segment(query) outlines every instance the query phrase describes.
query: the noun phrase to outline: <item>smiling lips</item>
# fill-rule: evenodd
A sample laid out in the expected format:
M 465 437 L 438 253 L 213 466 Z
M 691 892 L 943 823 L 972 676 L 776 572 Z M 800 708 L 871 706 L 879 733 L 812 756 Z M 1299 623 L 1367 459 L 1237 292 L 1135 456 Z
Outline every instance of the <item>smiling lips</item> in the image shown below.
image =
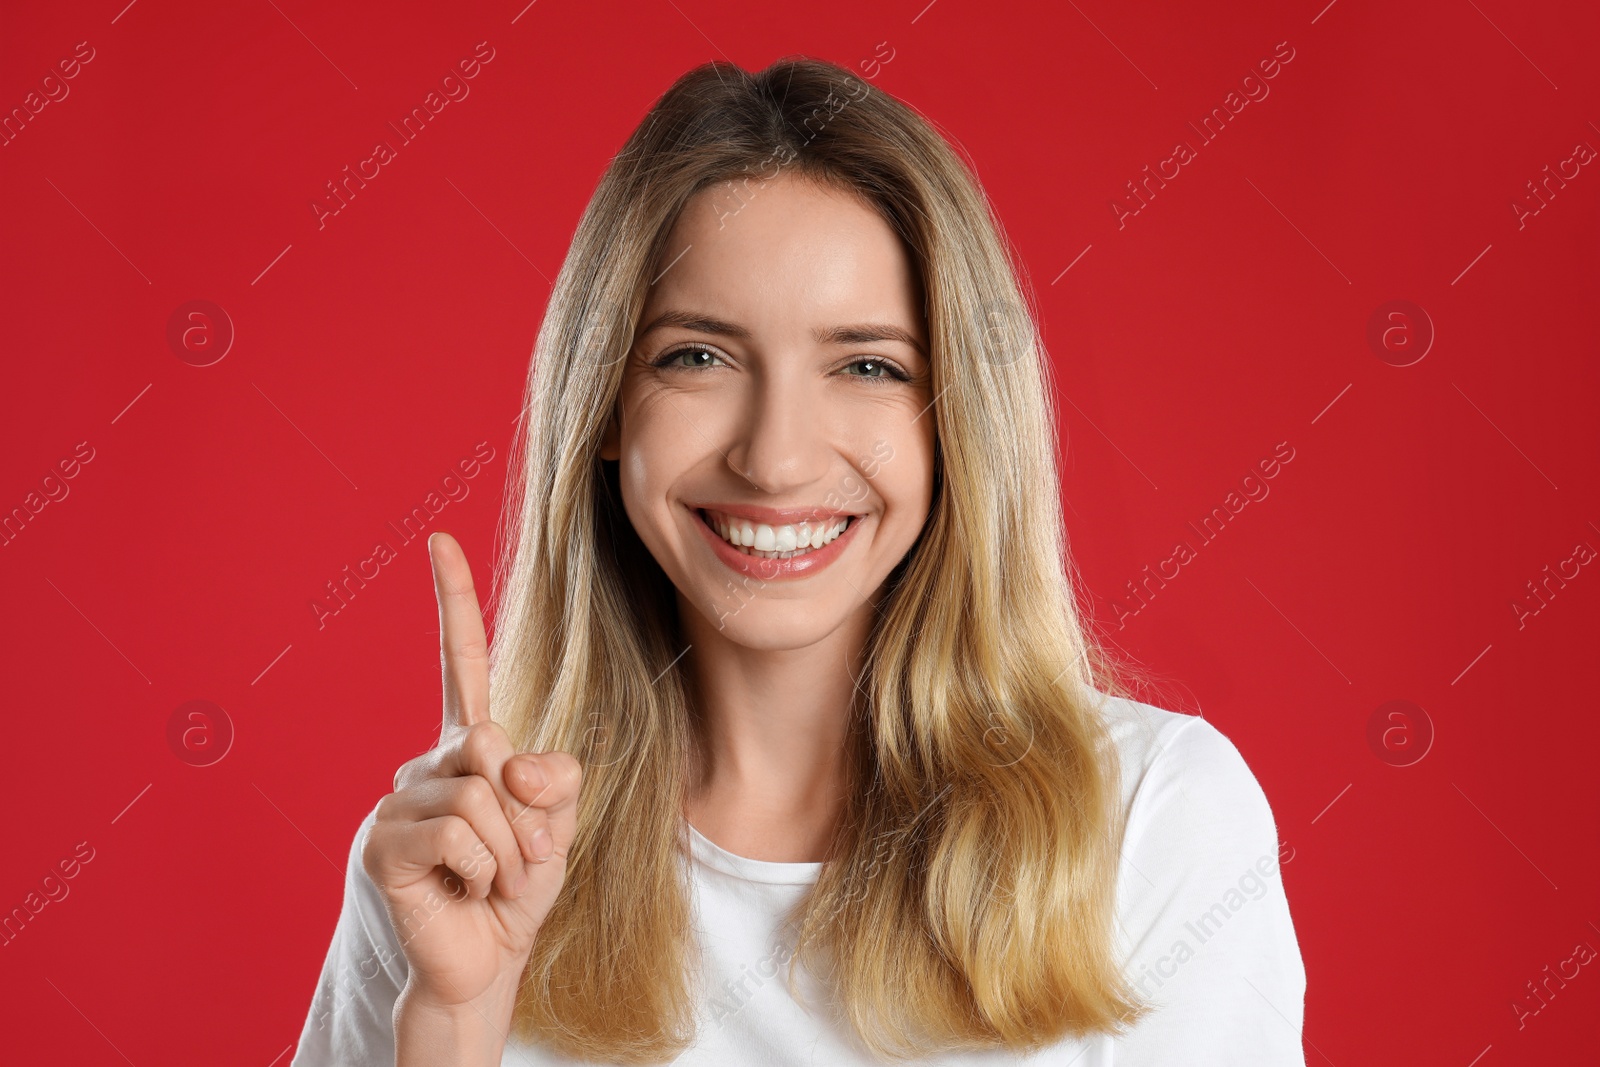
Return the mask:
M 820 512 L 745 509 L 771 519 L 796 518 L 794 522 L 763 521 L 710 508 L 695 508 L 698 523 L 718 557 L 735 570 L 765 579 L 796 577 L 814 572 L 840 554 L 857 524 L 857 516 Z
M 769 525 L 715 511 L 702 510 L 702 516 L 729 544 L 762 558 L 785 559 L 821 548 L 841 535 L 847 527 L 850 516 L 839 516 L 792 524 Z

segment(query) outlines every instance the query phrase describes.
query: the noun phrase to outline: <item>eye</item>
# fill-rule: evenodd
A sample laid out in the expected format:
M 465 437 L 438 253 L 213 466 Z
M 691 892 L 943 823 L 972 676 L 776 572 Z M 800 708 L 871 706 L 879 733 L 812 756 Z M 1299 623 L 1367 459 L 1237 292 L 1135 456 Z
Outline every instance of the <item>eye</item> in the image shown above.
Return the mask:
M 699 344 L 691 344 L 670 350 L 656 359 L 651 365 L 655 367 L 665 367 L 674 366 L 685 369 L 715 365 L 722 362 L 713 349 Z M 709 359 L 696 358 L 690 363 L 678 362 L 687 356 L 694 357 L 709 357 Z
M 846 366 L 847 375 L 865 378 L 869 380 L 890 380 L 909 381 L 910 377 L 894 364 L 886 360 L 869 357 L 854 361 Z M 863 368 L 862 373 L 848 373 L 852 368 Z

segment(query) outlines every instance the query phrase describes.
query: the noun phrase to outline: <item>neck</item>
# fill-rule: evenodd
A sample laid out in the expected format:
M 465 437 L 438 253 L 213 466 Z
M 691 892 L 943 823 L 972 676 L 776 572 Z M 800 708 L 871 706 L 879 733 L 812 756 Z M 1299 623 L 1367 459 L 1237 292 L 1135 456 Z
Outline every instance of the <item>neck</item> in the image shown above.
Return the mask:
M 831 634 L 801 648 L 757 649 L 736 643 L 689 604 L 680 602 L 680 617 L 690 650 L 685 657 L 685 671 L 695 711 L 698 744 L 690 774 L 686 815 L 694 827 L 725 850 L 750 858 L 780 862 L 807 862 L 825 859 L 851 783 L 848 753 L 849 721 L 874 609 L 865 603 Z

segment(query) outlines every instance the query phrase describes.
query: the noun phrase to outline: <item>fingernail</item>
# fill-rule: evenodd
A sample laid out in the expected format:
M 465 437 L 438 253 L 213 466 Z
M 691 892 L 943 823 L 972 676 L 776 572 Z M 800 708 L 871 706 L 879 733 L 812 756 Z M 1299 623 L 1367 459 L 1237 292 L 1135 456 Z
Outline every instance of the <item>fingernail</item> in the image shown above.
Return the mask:
M 520 761 L 519 773 L 524 784 L 531 790 L 538 790 L 544 788 L 548 783 L 547 777 L 536 760 L 530 758 L 526 758 Z
M 552 849 L 549 833 L 546 828 L 540 826 L 531 836 L 530 843 L 536 862 L 545 862 L 550 856 Z

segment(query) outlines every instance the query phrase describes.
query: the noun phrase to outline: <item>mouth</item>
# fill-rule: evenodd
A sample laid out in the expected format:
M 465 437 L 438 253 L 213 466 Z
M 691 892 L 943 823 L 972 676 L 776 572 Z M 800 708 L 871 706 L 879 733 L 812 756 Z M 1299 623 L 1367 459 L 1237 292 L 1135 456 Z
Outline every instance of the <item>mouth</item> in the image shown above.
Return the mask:
M 706 509 L 695 509 L 701 521 L 733 548 L 743 554 L 757 558 L 779 560 L 795 558 L 821 550 L 842 536 L 857 518 L 851 515 L 828 516 L 816 520 L 787 524 L 767 524 Z
M 795 579 L 815 574 L 838 558 L 853 541 L 863 516 L 829 513 L 790 523 L 761 522 L 711 509 L 691 507 L 695 521 L 713 554 L 729 569 L 762 581 Z

